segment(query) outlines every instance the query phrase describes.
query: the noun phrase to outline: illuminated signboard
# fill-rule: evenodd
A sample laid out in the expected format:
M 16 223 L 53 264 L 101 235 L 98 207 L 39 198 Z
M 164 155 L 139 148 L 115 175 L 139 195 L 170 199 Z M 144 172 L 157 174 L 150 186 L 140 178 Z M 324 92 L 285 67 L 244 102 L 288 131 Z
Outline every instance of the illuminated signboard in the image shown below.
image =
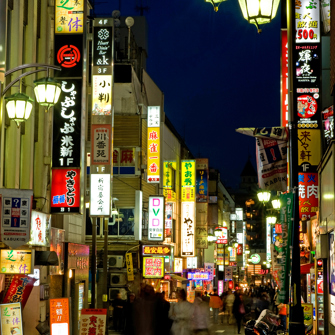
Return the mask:
M 134 281 L 134 273 L 133 266 L 132 253 L 130 252 L 125 254 L 126 258 L 127 274 L 127 280 L 130 281 Z
M 78 79 L 67 79 L 61 81 L 61 91 L 59 99 L 54 108 L 53 119 L 53 145 L 52 166 L 53 168 L 62 167 L 80 167 L 80 153 L 81 121 L 81 98 L 82 80 Z
M 197 159 L 196 162 L 196 199 L 197 203 L 207 203 L 208 201 L 208 176 L 209 178 L 208 169 L 208 159 Z
M 31 225 L 30 240 L 27 244 L 38 246 L 44 246 L 49 247 L 50 245 L 50 235 L 51 219 L 51 215 L 40 212 L 33 210 L 31 216 Z
M 182 226 L 181 229 L 181 256 L 195 256 L 195 202 L 182 202 L 181 213 L 181 222 Z
M 215 267 L 214 263 L 204 263 L 204 267 L 205 273 L 206 271 L 209 275 L 209 280 L 213 280 L 214 273 L 214 269 Z
M 237 256 L 239 256 L 243 255 L 243 244 L 238 244 L 237 249 L 236 247 L 237 251 L 236 252 Z
M 17 250 L 1 249 L 0 254 L 0 273 L 7 274 L 33 274 L 33 265 L 32 263 L 33 259 L 32 255 L 33 255 L 34 250 Z
M 111 174 L 91 174 L 90 179 L 90 216 L 105 216 L 110 217 L 110 210 L 111 206 L 110 199 L 110 194 Z
M 145 255 L 153 255 L 170 256 L 171 254 L 171 246 L 167 245 L 161 245 L 163 246 L 155 245 L 144 245 L 142 249 L 142 254 Z
M 160 183 L 160 154 L 161 150 L 160 145 L 160 106 L 148 106 L 148 116 L 147 125 L 148 129 L 147 131 L 148 135 L 147 140 L 147 183 Z
M 55 0 L 55 34 L 78 34 L 83 33 L 83 28 L 85 24 L 84 17 L 84 1 L 72 0 L 66 0 L 68 1 L 60 0 Z
M 221 296 L 221 295 L 224 291 L 224 284 L 223 280 L 218 280 L 218 295 Z
M 271 226 L 267 221 L 266 224 L 266 259 L 267 261 L 271 261 L 271 230 Z
M 79 334 L 82 335 L 96 335 L 105 334 L 106 328 L 106 323 L 107 309 L 82 309 L 81 311 L 80 322 L 80 330 Z
M 183 259 L 181 258 L 175 258 L 174 261 L 174 272 L 178 273 L 182 273 L 183 271 Z
M 207 249 L 208 247 L 208 238 L 207 225 L 201 226 L 197 224 L 196 227 L 196 236 L 195 247 L 198 248 L 203 249 Z
M 164 258 L 162 257 L 143 257 L 143 277 L 146 278 L 163 278 L 164 276 Z
M 174 161 L 164 161 L 163 168 L 163 188 L 168 189 L 172 189 L 175 183 L 175 178 L 176 162 Z
M 1 334 L 9 334 L 7 335 L 16 334 L 23 334 L 22 316 L 21 303 L 19 302 L 14 302 L 16 303 L 0 304 L 0 311 L 1 315 L 0 319 L 1 325 Z
M 93 79 L 92 86 L 92 115 L 111 115 L 112 103 L 112 75 L 94 75 L 92 81 Z
M 24 190 L 6 189 L 2 188 L 0 192 L 2 198 L 1 205 L 1 240 L 7 245 L 12 248 L 17 248 L 27 243 L 30 238 L 30 231 L 31 209 L 32 205 L 33 191 L 29 190 Z
M 209 280 L 209 273 L 207 272 L 188 272 L 187 275 L 187 279 L 192 280 Z
M 187 257 L 187 268 L 190 269 L 196 269 L 197 267 L 197 257 Z
M 287 30 L 282 28 L 281 33 L 281 126 L 283 127 L 287 127 L 288 125 L 288 51 L 287 34 Z
M 51 299 L 49 300 L 50 306 L 50 325 L 51 335 L 58 335 L 60 334 L 65 335 L 69 335 L 70 322 L 69 307 L 69 299 L 67 298 L 61 298 L 57 299 Z
M 254 264 L 258 264 L 261 260 L 261 258 L 259 254 L 254 254 L 250 256 L 250 262 Z
M 165 206 L 165 238 L 172 237 L 173 219 L 173 203 L 167 202 Z
M 92 124 L 91 126 L 92 132 L 91 145 L 91 152 L 90 159 L 91 157 L 90 165 L 111 165 L 111 150 L 112 132 L 110 124 Z
M 319 194 L 318 177 L 318 173 L 311 173 L 313 172 L 308 173 L 298 173 L 299 197 L 299 210 L 300 218 L 305 218 L 309 219 L 317 213 L 318 209 L 318 200 Z
M 67 213 L 72 212 L 79 213 L 80 205 L 80 168 L 75 168 L 73 169 L 52 169 L 51 199 L 51 213 Z
M 108 67 L 112 66 L 112 47 L 113 27 L 109 26 L 110 22 L 109 19 L 104 19 L 96 18 L 94 28 L 93 51 L 93 66 L 102 67 L 100 66 Z M 106 73 L 103 70 L 102 72 Z M 100 23 L 100 25 L 96 25 Z
M 164 204 L 165 200 L 163 196 L 149 196 L 149 212 L 148 235 L 148 240 L 153 241 L 163 241 L 164 239 L 164 218 L 165 214 L 164 209 Z
M 181 178 L 182 194 L 182 201 L 195 201 L 195 191 L 196 181 L 195 160 L 182 160 Z
M 228 242 L 228 229 L 225 227 L 216 227 L 216 229 L 220 229 L 221 231 L 221 236 L 218 237 L 216 243 L 219 244 L 227 244 Z

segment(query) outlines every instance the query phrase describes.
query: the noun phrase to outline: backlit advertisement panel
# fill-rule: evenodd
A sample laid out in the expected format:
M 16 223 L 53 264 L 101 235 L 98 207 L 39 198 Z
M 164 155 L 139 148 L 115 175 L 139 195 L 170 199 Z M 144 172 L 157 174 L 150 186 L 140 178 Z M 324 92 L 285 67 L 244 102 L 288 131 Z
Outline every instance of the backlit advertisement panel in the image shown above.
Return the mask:
M 5 335 L 6 334 L 10 335 L 13 334 L 23 334 L 22 313 L 21 307 L 21 303 L 20 302 L 16 302 L 14 303 L 4 304 L 0 304 L 0 309 L 1 317 L 0 315 L 1 329 L 1 334 Z
M 112 103 L 112 75 L 93 75 L 92 84 L 92 115 L 111 115 Z
M 91 146 L 91 152 L 90 159 L 91 157 L 90 165 L 111 165 L 111 155 L 112 133 L 111 124 L 92 124 L 91 127 L 92 131 Z
M 52 169 L 51 199 L 51 213 L 79 213 L 80 209 L 80 168 L 68 169 L 59 169 Z
M 65 335 L 69 335 L 70 331 L 70 323 L 69 298 L 60 298 L 58 299 L 50 299 L 50 325 L 51 335 L 58 335 L 60 334 Z
M 317 213 L 318 209 L 318 197 L 319 193 L 318 178 L 318 173 L 314 173 L 310 172 L 310 173 L 298 173 L 299 197 L 299 209 L 300 219 L 304 218 L 309 219 Z
M 181 256 L 187 257 L 188 256 L 195 256 L 195 202 L 182 202 L 181 213 Z
M 110 199 L 111 174 L 91 174 L 90 181 L 90 216 L 96 216 L 103 217 L 101 216 L 109 217 L 110 215 L 111 204 Z
M 162 257 L 143 257 L 143 277 L 146 278 L 163 278 L 164 276 L 164 258 Z
M 50 237 L 51 219 L 51 215 L 40 212 L 33 210 L 31 216 L 31 223 L 30 240 L 28 244 L 38 246 L 44 246 L 49 247 L 50 245 Z
M 55 34 L 83 34 L 83 28 L 85 24 L 84 17 L 84 1 L 72 0 L 55 0 Z
M 165 212 L 164 210 L 165 200 L 163 196 L 149 196 L 149 212 L 148 235 L 148 240 L 151 241 L 163 241 L 164 239 L 164 224 Z
M 283 127 L 287 127 L 288 125 L 288 49 L 287 34 L 287 30 L 282 28 L 281 33 L 281 126 Z
M 195 196 L 196 177 L 195 164 L 195 160 L 182 160 L 181 178 L 182 194 L 182 201 L 195 201 L 196 197 Z

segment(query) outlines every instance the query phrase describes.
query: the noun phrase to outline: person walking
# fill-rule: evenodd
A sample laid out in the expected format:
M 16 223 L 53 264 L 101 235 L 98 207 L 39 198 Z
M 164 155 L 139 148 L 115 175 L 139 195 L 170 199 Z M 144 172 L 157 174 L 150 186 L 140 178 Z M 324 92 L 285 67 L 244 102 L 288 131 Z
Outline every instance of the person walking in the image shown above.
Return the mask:
M 208 304 L 202 299 L 201 294 L 200 292 L 197 292 L 196 295 L 194 302 L 193 324 L 193 330 L 194 334 L 199 335 L 207 335 L 209 334 L 210 322 L 210 318 Z
M 235 292 L 235 299 L 233 305 L 233 313 L 235 317 L 238 329 L 238 334 L 241 334 L 241 325 L 242 319 L 245 313 L 245 310 L 243 302 L 241 296 L 238 292 Z
M 165 292 L 163 291 L 163 292 L 159 293 L 161 292 L 156 293 L 157 298 L 156 317 L 156 330 L 155 334 L 158 335 L 169 335 L 170 333 L 171 323 L 169 317 L 170 304 L 169 302 L 165 300 Z
M 173 325 L 172 323 L 171 331 L 173 335 L 192 335 L 192 326 L 191 322 L 194 310 L 194 306 L 186 300 L 186 293 L 184 289 L 181 289 L 178 294 L 178 302 L 173 304 L 170 309 L 169 314 L 169 318 L 173 320 Z
M 125 334 L 128 335 L 134 335 L 134 322 L 133 317 L 134 312 L 133 308 L 135 299 L 135 295 L 134 293 L 130 293 L 128 299 L 128 300 L 125 305 Z
M 122 300 L 121 295 L 122 294 L 118 293 L 116 299 L 114 299 L 112 303 L 113 309 L 113 323 L 115 331 L 119 332 L 124 330 L 124 314 L 125 302 L 126 301 Z
M 230 288 L 228 291 L 228 294 L 226 298 L 226 306 L 228 322 L 229 326 L 232 323 L 233 319 L 233 306 L 235 298 L 234 294 L 232 292 Z
M 209 305 L 209 307 L 213 309 L 213 313 L 214 323 L 217 324 L 218 322 L 218 317 L 220 308 L 222 308 L 223 304 L 223 303 L 220 297 L 219 297 L 217 293 L 217 289 L 214 289 L 214 292 L 212 296 L 211 294 Z

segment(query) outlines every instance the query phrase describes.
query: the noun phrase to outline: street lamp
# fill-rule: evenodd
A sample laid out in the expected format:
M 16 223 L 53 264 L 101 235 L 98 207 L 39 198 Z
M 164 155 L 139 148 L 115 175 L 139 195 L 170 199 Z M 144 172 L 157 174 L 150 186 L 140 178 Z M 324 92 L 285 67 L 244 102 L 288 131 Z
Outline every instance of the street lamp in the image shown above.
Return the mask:
M 275 17 L 279 4 L 279 0 L 266 0 L 268 1 L 260 0 L 238 0 L 244 17 L 250 24 L 255 24 L 259 34 L 263 31 L 259 28 L 259 25 L 269 23 Z
M 273 215 L 269 215 L 271 216 L 267 216 L 266 219 L 267 223 L 270 224 L 275 224 L 277 221 L 277 217 Z
M 274 209 L 275 209 L 279 210 L 281 206 L 280 200 L 278 199 L 273 199 L 271 202 Z
M 31 113 L 33 105 L 33 99 L 32 99 L 27 95 L 23 93 L 16 93 L 8 97 L 5 97 L 6 102 L 7 100 L 6 108 L 9 119 L 10 119 L 16 122 L 19 127 L 20 122 L 22 122 L 26 121 L 29 117 Z
M 214 11 L 217 12 L 220 4 L 224 1 L 226 0 L 205 0 L 206 2 L 210 2 L 213 6 L 214 7 Z
M 257 194 L 257 196 L 260 202 L 263 202 L 263 204 L 269 201 L 271 196 L 271 192 L 269 191 L 264 190 L 260 190 Z
M 47 111 L 51 106 L 52 106 L 57 103 L 58 100 L 61 92 L 61 84 L 57 81 L 54 79 L 49 77 L 45 77 L 34 81 L 35 88 L 34 89 L 36 99 L 40 105 L 45 106 Z

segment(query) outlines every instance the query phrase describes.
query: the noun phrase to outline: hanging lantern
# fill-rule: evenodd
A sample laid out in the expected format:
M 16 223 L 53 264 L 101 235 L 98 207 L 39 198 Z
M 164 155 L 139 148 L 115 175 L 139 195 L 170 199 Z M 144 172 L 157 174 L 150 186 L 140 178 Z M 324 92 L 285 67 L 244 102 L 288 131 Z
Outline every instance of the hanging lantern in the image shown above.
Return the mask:
M 276 224 L 277 220 L 277 217 L 275 216 L 267 216 L 266 219 L 267 223 L 270 224 Z
M 26 121 L 29 117 L 31 113 L 33 105 L 33 99 L 32 99 L 27 95 L 23 93 L 16 93 L 8 97 L 5 97 L 6 102 L 7 100 L 6 108 L 8 115 L 9 119 L 14 121 L 16 122 L 18 127 L 19 127 L 20 122 L 22 122 Z
M 54 79 L 49 77 L 45 77 L 34 81 L 35 88 L 34 89 L 37 102 L 41 105 L 46 107 L 46 109 L 48 109 L 56 104 L 59 98 L 61 91 L 61 85 L 58 81 Z
M 271 196 L 271 192 L 269 191 L 260 190 L 257 194 L 257 196 L 259 200 L 259 201 L 264 203 L 269 201 Z
M 255 24 L 259 34 L 262 30 L 259 27 L 259 25 L 265 24 L 270 22 L 275 17 L 279 4 L 279 0 L 238 0 L 244 17 L 249 23 Z
M 214 11 L 217 12 L 220 4 L 224 1 L 226 0 L 204 0 L 207 2 L 213 3 L 212 4 L 214 8 Z
M 281 204 L 279 199 L 275 199 L 271 201 L 272 205 L 274 209 L 280 209 L 281 205 Z

